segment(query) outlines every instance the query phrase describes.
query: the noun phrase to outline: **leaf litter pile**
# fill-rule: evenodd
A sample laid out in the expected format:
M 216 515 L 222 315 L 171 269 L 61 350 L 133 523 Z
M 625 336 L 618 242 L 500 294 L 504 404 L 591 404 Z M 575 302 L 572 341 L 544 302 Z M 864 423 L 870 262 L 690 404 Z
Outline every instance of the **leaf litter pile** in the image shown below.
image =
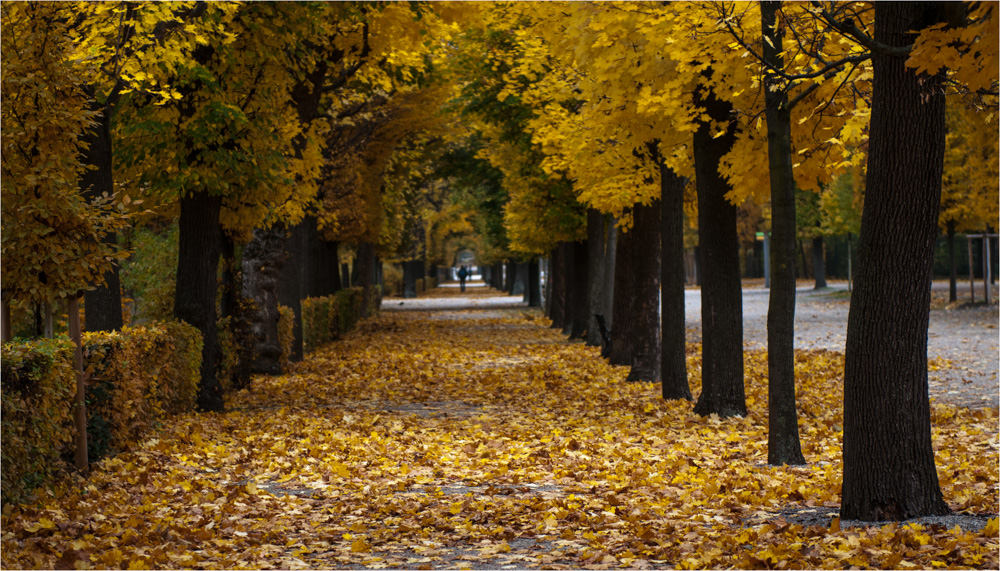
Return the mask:
M 841 474 L 843 356 L 832 352 L 800 352 L 797 357 L 800 428 L 806 467 L 769 467 L 766 463 L 766 353 L 746 353 L 748 418 L 724 419 L 693 415 L 691 402 L 663 402 L 658 385 L 623 383 L 628 368 L 607 366 L 597 349 L 566 341 L 535 311 L 382 313 L 343 340 L 324 346 L 284 376 L 256 378 L 253 390 L 231 396 L 227 412 L 180 416 L 132 451 L 96 464 L 87 479 L 68 479 L 29 505 L 4 507 L 2 519 L 2 568 L 575 568 L 998 568 L 998 410 L 932 406 L 937 465 L 945 498 L 957 513 L 980 516 L 978 527 L 911 523 L 841 527 L 838 515 Z M 700 347 L 689 345 L 689 368 L 694 395 L 699 391 Z

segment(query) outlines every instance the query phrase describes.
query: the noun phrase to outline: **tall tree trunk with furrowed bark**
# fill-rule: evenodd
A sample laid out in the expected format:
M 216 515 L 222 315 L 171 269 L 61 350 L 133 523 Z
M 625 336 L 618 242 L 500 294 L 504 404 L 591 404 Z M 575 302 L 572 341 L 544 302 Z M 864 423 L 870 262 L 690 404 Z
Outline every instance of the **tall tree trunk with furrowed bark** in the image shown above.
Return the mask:
M 720 159 L 731 150 L 736 138 L 732 105 L 717 98 L 703 87 L 698 87 L 695 99 L 698 106 L 703 106 L 712 120 L 728 126 L 721 135 L 715 136 L 711 124 L 701 123 L 693 138 L 697 193 L 702 285 L 702 390 L 694 409 L 697 414 L 705 416 L 714 413 L 721 417 L 746 416 L 743 355 L 742 296 L 739 268 L 739 250 L 737 230 L 737 208 L 724 197 L 732 189 L 719 172 Z
M 906 58 L 877 51 L 873 54 L 872 103 L 866 190 L 858 248 L 858 266 L 848 319 L 844 389 L 843 473 L 841 518 L 867 520 L 899 520 L 950 513 L 939 486 L 932 443 L 927 368 L 927 350 L 931 279 L 939 209 L 945 140 L 945 100 L 941 76 L 919 76 L 905 65 Z M 906 46 L 915 41 L 915 31 L 943 20 L 949 3 L 876 2 L 874 17 L 875 40 L 884 46 Z
M 87 146 L 83 152 L 82 162 L 92 168 L 84 171 L 80 178 L 80 187 L 84 195 L 91 200 L 105 193 L 109 195 L 114 193 L 111 126 L 112 106 L 99 104 L 95 101 L 92 106 L 92 110 L 100 112 L 91 130 L 83 138 Z M 87 331 L 115 331 L 123 328 L 122 300 L 120 286 L 119 266 L 116 262 L 104 276 L 105 283 L 84 293 L 85 327 Z M 116 243 L 117 235 L 112 233 L 103 238 L 104 243 Z
M 660 278 L 661 324 L 661 391 L 663 399 L 679 399 L 692 400 L 686 365 L 685 288 L 683 216 L 683 195 L 686 181 L 658 160 L 661 180 L 661 274 Z
M 617 233 L 614 276 L 612 313 L 614 317 L 614 323 L 611 327 L 612 331 L 610 349 L 608 360 L 613 365 L 632 365 L 633 358 L 632 337 L 634 326 L 634 320 L 630 313 L 636 286 L 635 268 L 639 261 L 634 258 L 634 249 L 632 245 L 634 234 L 631 230 L 627 233 L 618 228 Z
M 768 463 L 774 465 L 805 464 L 799 439 L 795 391 L 794 346 L 796 214 L 795 209 L 795 182 L 792 169 L 791 113 L 787 93 L 776 75 L 767 75 L 764 84 L 765 114 L 766 115 L 772 216 L 772 232 L 770 260 L 771 283 L 767 321 L 768 339 Z M 778 2 L 765 1 L 760 3 L 762 26 L 765 36 L 763 51 L 765 63 L 776 69 L 783 69 L 782 48 L 783 33 L 777 26 Z
M 204 411 L 222 411 L 224 407 L 222 387 L 217 378 L 216 368 L 218 360 L 216 299 L 218 270 L 221 253 L 222 230 L 219 218 L 223 198 L 199 190 L 182 198 L 180 202 L 179 235 L 179 250 L 174 313 L 175 317 L 196 327 L 202 334 L 203 344 L 200 382 L 198 386 L 197 407 Z
M 631 322 L 631 348 L 632 352 L 631 369 L 625 381 L 661 382 L 661 339 L 659 310 L 661 246 L 660 203 L 654 202 L 648 205 L 636 204 L 633 208 L 633 226 L 629 233 L 631 237 L 632 258 L 636 264 L 634 268 L 634 290 L 630 292 L 631 302 L 625 316 L 618 314 L 618 323 Z

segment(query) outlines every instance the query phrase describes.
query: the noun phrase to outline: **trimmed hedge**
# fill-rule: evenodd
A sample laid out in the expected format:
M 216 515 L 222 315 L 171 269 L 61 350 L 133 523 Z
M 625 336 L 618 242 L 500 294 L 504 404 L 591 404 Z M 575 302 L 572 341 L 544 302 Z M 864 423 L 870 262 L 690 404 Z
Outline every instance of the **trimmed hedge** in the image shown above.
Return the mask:
M 90 374 L 87 386 L 88 456 L 92 463 L 109 454 L 128 449 L 142 439 L 148 431 L 171 414 L 193 410 L 200 376 L 202 344 L 200 333 L 195 327 L 179 322 L 166 322 L 137 327 L 126 327 L 120 332 L 83 333 L 84 369 Z M 64 338 L 6 342 L 2 351 L 2 502 L 20 500 L 36 487 L 47 482 L 63 465 L 60 455 L 72 457 L 74 428 L 72 416 L 73 398 L 76 388 L 72 342 Z
M 305 351 L 309 352 L 324 344 L 338 339 L 353 328 L 360 319 L 362 306 L 365 302 L 362 288 L 345 288 L 330 296 L 309 298 L 302 301 L 303 323 L 303 342 Z M 376 315 L 378 308 L 376 304 L 369 308 L 371 315 Z
M 138 441 L 154 426 L 168 415 L 193 410 L 200 376 L 202 341 L 198 329 L 183 322 L 172 321 L 137 327 L 125 327 L 119 332 L 85 333 L 83 337 L 85 369 L 91 375 L 87 387 L 88 435 L 88 453 L 91 461 L 125 450 Z
M 61 451 L 73 442 L 72 399 L 76 389 L 76 375 L 73 364 L 73 344 L 66 338 L 57 338 L 3 343 L 0 365 L 0 392 L 2 403 L 0 426 L 2 433 L 2 470 L 0 492 L 3 503 L 20 499 L 36 487 L 50 480 L 60 466 L 59 458 Z

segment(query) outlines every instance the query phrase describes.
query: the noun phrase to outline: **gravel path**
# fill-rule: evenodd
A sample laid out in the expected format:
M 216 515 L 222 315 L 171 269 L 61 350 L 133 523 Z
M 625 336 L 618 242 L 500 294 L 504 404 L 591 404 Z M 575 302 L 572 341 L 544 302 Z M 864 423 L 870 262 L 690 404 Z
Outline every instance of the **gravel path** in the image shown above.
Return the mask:
M 1000 407 L 1000 344 L 998 340 L 999 306 L 947 304 L 947 283 L 935 282 L 934 301 L 930 317 L 928 351 L 931 362 L 929 388 L 932 399 L 964 407 Z M 797 290 L 795 325 L 795 348 L 800 349 L 822 349 L 844 351 L 849 301 L 846 283 L 830 282 L 831 287 L 818 291 L 803 283 Z M 441 318 L 482 317 L 501 317 L 506 310 L 527 309 L 520 296 L 504 296 L 476 281 L 469 283 L 464 297 L 453 295 L 458 284 L 443 284 L 437 296 L 433 290 L 416 299 L 386 298 L 383 303 L 383 310 L 417 310 L 446 312 Z M 768 290 L 761 285 L 748 284 L 743 288 L 744 342 L 747 348 L 766 349 L 767 329 Z M 687 341 L 698 342 L 701 338 L 701 290 L 696 288 L 686 289 Z M 471 314 L 465 312 L 470 309 L 482 310 Z

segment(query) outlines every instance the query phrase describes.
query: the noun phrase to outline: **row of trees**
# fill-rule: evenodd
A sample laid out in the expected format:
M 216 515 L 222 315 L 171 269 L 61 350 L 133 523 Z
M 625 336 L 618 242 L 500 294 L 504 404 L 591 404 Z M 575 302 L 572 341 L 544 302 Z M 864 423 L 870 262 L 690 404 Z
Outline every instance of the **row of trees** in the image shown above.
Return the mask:
M 767 206 L 771 227 L 771 304 L 768 316 L 770 463 L 803 463 L 796 420 L 793 338 L 797 196 L 821 197 L 829 214 L 861 209 L 859 267 L 849 324 L 846 372 L 844 517 L 887 519 L 946 512 L 934 471 L 927 398 L 926 339 L 932 247 L 939 223 L 949 233 L 996 222 L 997 13 L 995 4 L 702 2 L 696 3 L 103 3 L 75 4 L 10 2 L 3 8 L 3 260 L 5 301 L 43 305 L 84 290 L 88 329 L 121 328 L 118 232 L 132 224 L 176 220 L 180 239 L 173 315 L 199 327 L 205 341 L 198 405 L 220 411 L 224 402 L 217 371 L 217 306 L 246 341 L 239 387 L 249 383 L 249 372 L 277 372 L 277 303 L 296 311 L 296 358 L 302 358 L 300 300 L 339 289 L 343 254 L 352 251 L 357 281 L 375 302 L 378 258 L 449 265 L 458 249 L 473 249 L 486 265 L 503 262 L 535 277 L 538 257 L 549 257 L 552 325 L 597 345 L 596 312 L 612 321 L 611 362 L 630 367 L 629 380 L 661 382 L 663 398 L 691 399 L 684 347 L 684 222 L 698 229 L 704 343 L 698 414 L 745 415 L 737 205 L 748 200 Z M 408 276 L 421 271 L 419 263 L 403 266 Z
M 448 92 L 438 68 L 461 7 L 430 8 L 420 4 L 183 2 L 163 4 L 14 2 L 3 5 L 3 227 L 4 301 L 43 305 L 84 290 L 88 330 L 116 330 L 123 325 L 118 263 L 126 256 L 115 234 L 131 225 L 175 220 L 180 232 L 174 315 L 199 327 L 205 339 L 199 405 L 209 411 L 223 408 L 221 385 L 216 377 L 218 268 L 223 257 L 222 309 L 251 338 L 244 371 L 275 372 L 280 351 L 277 339 L 278 301 L 296 311 L 296 356 L 301 358 L 300 298 L 331 293 L 340 287 L 338 244 L 351 243 L 357 282 L 375 296 L 376 255 L 405 255 L 410 246 L 405 230 L 412 212 L 434 211 L 433 233 L 439 238 L 461 228 L 461 217 L 433 199 L 421 158 L 449 131 L 446 118 L 436 112 Z
M 477 154 L 501 172 L 508 199 L 504 217 L 511 250 L 529 255 L 551 252 L 552 295 L 549 310 L 555 326 L 581 336 L 588 312 L 614 316 L 610 361 L 631 367 L 629 379 L 661 382 L 664 398 L 691 398 L 684 361 L 683 214 L 697 220 L 702 288 L 703 343 L 702 390 L 694 409 L 700 414 L 745 415 L 736 204 L 751 198 L 768 205 L 772 228 L 770 308 L 768 318 L 770 464 L 803 463 L 797 428 L 793 351 L 797 194 L 822 196 L 828 212 L 860 211 L 859 269 L 850 317 L 846 368 L 844 516 L 868 519 L 903 518 L 947 511 L 938 487 L 930 439 L 926 352 L 932 251 L 938 228 L 996 226 L 996 12 L 991 4 L 678 3 L 662 5 L 639 3 L 496 5 L 465 38 L 467 49 L 483 57 L 464 86 L 463 108 L 486 144 Z M 619 231 L 612 242 L 605 222 L 612 216 Z M 600 302 L 613 287 L 613 303 Z M 601 270 L 613 258 L 613 272 Z M 980 145 L 963 146 L 973 136 Z

